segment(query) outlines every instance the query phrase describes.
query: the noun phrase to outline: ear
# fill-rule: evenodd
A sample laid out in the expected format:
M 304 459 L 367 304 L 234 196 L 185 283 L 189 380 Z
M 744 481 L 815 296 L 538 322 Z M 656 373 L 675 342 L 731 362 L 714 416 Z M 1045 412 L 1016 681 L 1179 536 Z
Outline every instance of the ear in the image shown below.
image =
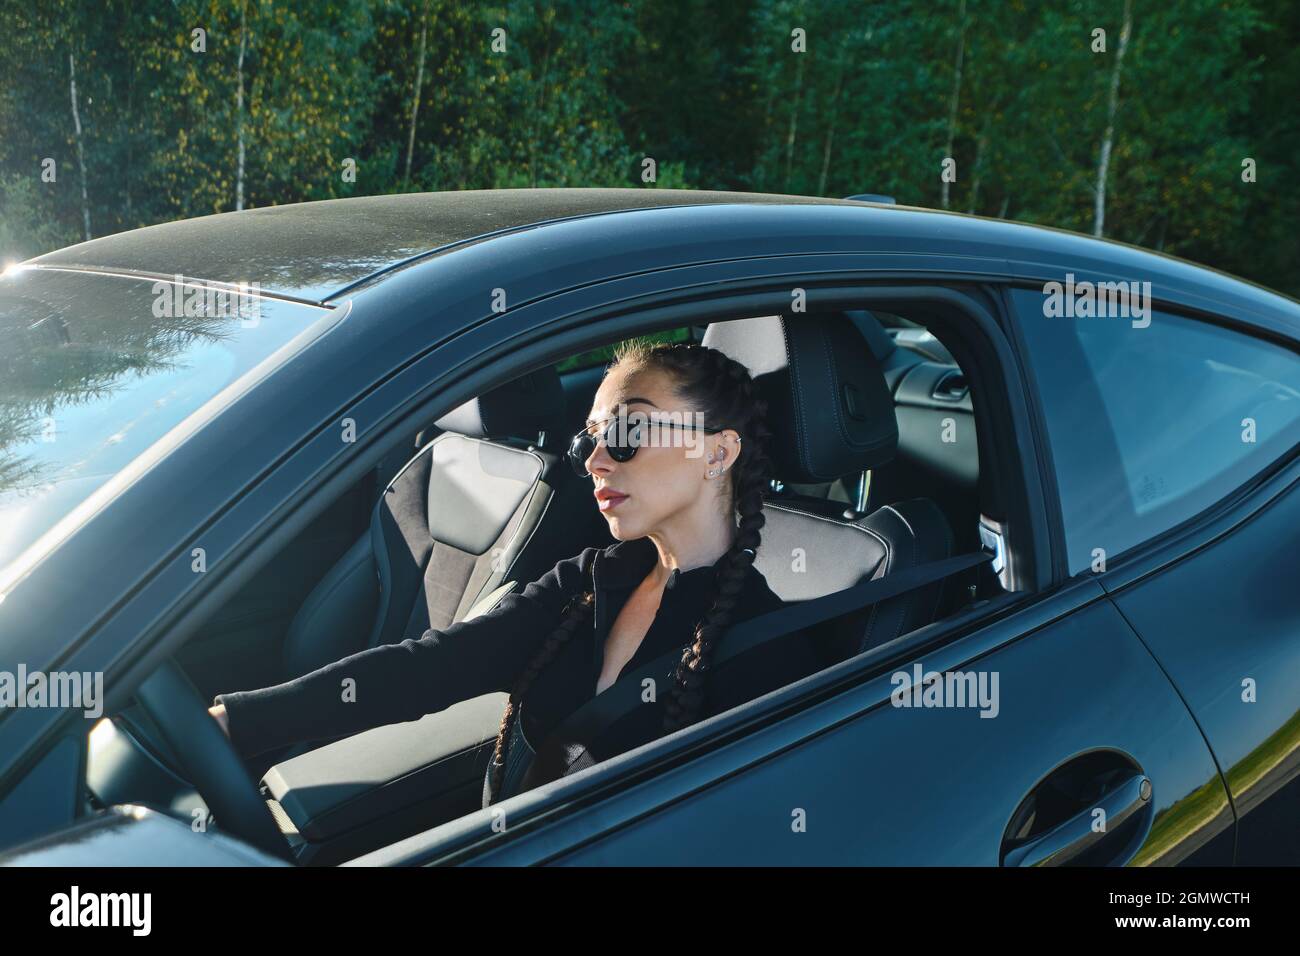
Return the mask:
M 718 447 L 725 455 L 722 459 L 731 467 L 739 458 L 743 450 L 742 439 L 734 429 L 728 429 L 716 436 L 720 440 Z

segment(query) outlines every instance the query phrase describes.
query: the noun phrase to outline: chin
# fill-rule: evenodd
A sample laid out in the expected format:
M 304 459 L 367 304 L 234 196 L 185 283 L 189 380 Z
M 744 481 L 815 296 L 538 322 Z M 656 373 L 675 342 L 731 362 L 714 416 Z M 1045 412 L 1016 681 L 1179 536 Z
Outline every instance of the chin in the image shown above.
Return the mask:
M 627 521 L 621 521 L 616 517 L 607 519 L 607 525 L 612 536 L 618 541 L 634 540 L 644 536 L 644 532 Z

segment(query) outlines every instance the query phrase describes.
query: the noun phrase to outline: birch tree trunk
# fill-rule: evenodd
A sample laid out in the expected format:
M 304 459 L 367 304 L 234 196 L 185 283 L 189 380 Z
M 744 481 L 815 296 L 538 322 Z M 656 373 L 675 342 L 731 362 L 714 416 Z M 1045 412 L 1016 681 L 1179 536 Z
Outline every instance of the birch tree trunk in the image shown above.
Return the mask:
M 977 140 L 976 154 L 973 166 L 971 188 L 967 213 L 974 214 L 978 203 L 978 196 L 981 185 L 985 151 L 987 146 L 988 138 L 987 128 L 988 128 L 987 116 Z M 995 107 L 989 106 L 990 111 Z
M 954 74 L 954 80 L 950 102 L 948 130 L 945 158 L 952 158 L 953 152 L 962 80 L 964 53 L 964 43 L 967 29 L 966 14 L 966 0 L 961 0 L 959 10 L 960 27 Z M 944 177 L 941 183 L 941 208 L 949 209 L 950 191 L 950 182 Z
M 842 51 L 838 59 L 835 85 L 831 100 L 827 132 L 824 144 L 822 164 L 818 184 L 817 195 L 825 195 L 830 160 L 838 113 L 838 104 L 842 88 L 844 69 L 844 55 Z
M 537 185 L 536 163 L 537 145 L 540 135 L 540 124 L 545 101 L 546 85 L 549 74 L 549 62 L 551 54 L 551 38 L 550 20 L 546 21 L 548 28 L 540 78 L 537 93 L 537 103 L 531 128 L 529 152 L 529 168 L 530 186 L 535 189 Z
M 797 135 L 798 115 L 801 103 L 803 70 L 805 53 L 799 53 L 797 61 L 795 89 L 786 144 L 786 161 L 785 188 L 787 192 L 791 187 L 793 153 Z
M 1123 23 L 1116 58 L 1111 74 L 1106 128 L 1101 145 L 1098 163 L 1096 185 L 1094 191 L 1094 237 L 1104 236 L 1107 180 L 1114 139 L 1115 120 L 1118 107 L 1122 65 L 1132 29 L 1131 0 L 1125 0 Z
M 775 137 L 771 135 L 777 84 L 772 82 L 769 74 L 767 83 L 768 93 L 765 105 L 762 142 L 774 141 Z M 764 151 L 760 156 L 756 169 L 756 185 L 760 192 L 765 190 L 769 173 L 768 168 L 770 152 Z M 772 161 L 779 171 L 780 158 L 779 150 Z
M 426 54 L 428 15 L 428 4 L 426 3 L 423 11 L 415 86 L 411 113 L 407 152 L 404 175 L 404 189 L 409 187 L 422 87 L 424 65 Z
M 92 237 L 90 213 L 88 199 L 86 165 L 85 165 L 82 129 L 79 117 L 78 99 L 75 78 L 75 62 L 73 53 L 69 51 L 70 90 L 71 108 L 74 121 L 75 140 L 79 164 L 81 181 L 81 198 L 85 240 L 89 241 Z
M 240 34 L 240 45 L 237 63 L 237 152 L 236 187 L 236 211 L 243 210 L 245 201 L 244 181 L 245 177 L 246 143 L 244 108 L 244 79 L 243 66 L 245 57 L 247 36 L 246 25 L 246 10 L 247 4 L 246 0 L 241 5 Z
M 132 184 L 134 177 L 134 131 L 128 119 L 127 132 L 127 166 L 124 186 L 125 198 L 125 217 L 129 229 L 133 223 L 134 218 L 132 196 Z M 128 84 L 126 114 L 128 118 L 136 116 L 133 108 L 136 68 L 133 61 L 130 70 Z

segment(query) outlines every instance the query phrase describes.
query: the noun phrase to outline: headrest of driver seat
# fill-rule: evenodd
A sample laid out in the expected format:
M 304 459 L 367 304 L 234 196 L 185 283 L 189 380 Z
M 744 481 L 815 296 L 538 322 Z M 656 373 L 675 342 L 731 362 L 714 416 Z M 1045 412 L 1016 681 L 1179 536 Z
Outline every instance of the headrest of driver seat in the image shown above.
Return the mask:
M 898 435 L 893 400 L 882 371 L 861 332 L 841 313 L 803 313 L 710 323 L 701 342 L 746 365 L 768 406 L 768 423 L 775 436 L 770 450 L 777 478 L 794 483 L 821 483 L 883 465 L 895 457 Z
M 539 431 L 553 432 L 564 425 L 564 393 L 556 367 L 552 365 L 538 369 L 466 402 L 439 418 L 434 424 L 439 429 L 477 438 L 498 438 L 511 437 L 535 440 Z M 547 444 L 551 444 L 555 436 L 550 435 Z

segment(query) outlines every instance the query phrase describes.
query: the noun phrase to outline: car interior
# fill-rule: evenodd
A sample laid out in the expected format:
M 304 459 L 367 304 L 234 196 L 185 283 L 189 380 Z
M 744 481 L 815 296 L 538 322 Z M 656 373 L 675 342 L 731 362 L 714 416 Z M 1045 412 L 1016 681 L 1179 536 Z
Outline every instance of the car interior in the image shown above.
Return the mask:
M 591 497 L 591 478 L 577 478 L 564 457 L 570 437 L 582 429 L 615 342 L 510 380 L 430 422 L 321 513 L 188 641 L 174 659 L 203 697 L 282 682 L 368 647 L 399 641 L 487 613 L 508 593 L 542 576 L 561 559 L 615 542 Z M 979 456 L 970 384 L 944 343 L 915 317 L 858 310 L 734 319 L 654 332 L 649 339 L 698 342 L 720 349 L 750 368 L 769 406 L 769 422 L 778 436 L 797 429 L 802 440 L 772 443 L 777 475 L 771 485 L 757 566 L 783 601 L 804 601 L 927 562 L 980 549 Z M 467 700 L 436 714 L 333 741 L 316 741 L 261 756 L 246 763 L 297 863 L 329 866 L 479 809 L 483 779 L 507 696 L 500 693 Z M 90 807 L 142 803 L 191 821 L 206 806 L 178 768 L 184 765 L 140 706 L 131 706 L 94 726 L 86 773 Z M 983 565 L 829 622 L 818 629 L 819 650 L 829 667 L 1003 592 L 995 567 Z M 826 421 L 836 386 L 852 394 L 857 442 Z M 802 553 L 807 566 L 793 570 L 794 552 Z

